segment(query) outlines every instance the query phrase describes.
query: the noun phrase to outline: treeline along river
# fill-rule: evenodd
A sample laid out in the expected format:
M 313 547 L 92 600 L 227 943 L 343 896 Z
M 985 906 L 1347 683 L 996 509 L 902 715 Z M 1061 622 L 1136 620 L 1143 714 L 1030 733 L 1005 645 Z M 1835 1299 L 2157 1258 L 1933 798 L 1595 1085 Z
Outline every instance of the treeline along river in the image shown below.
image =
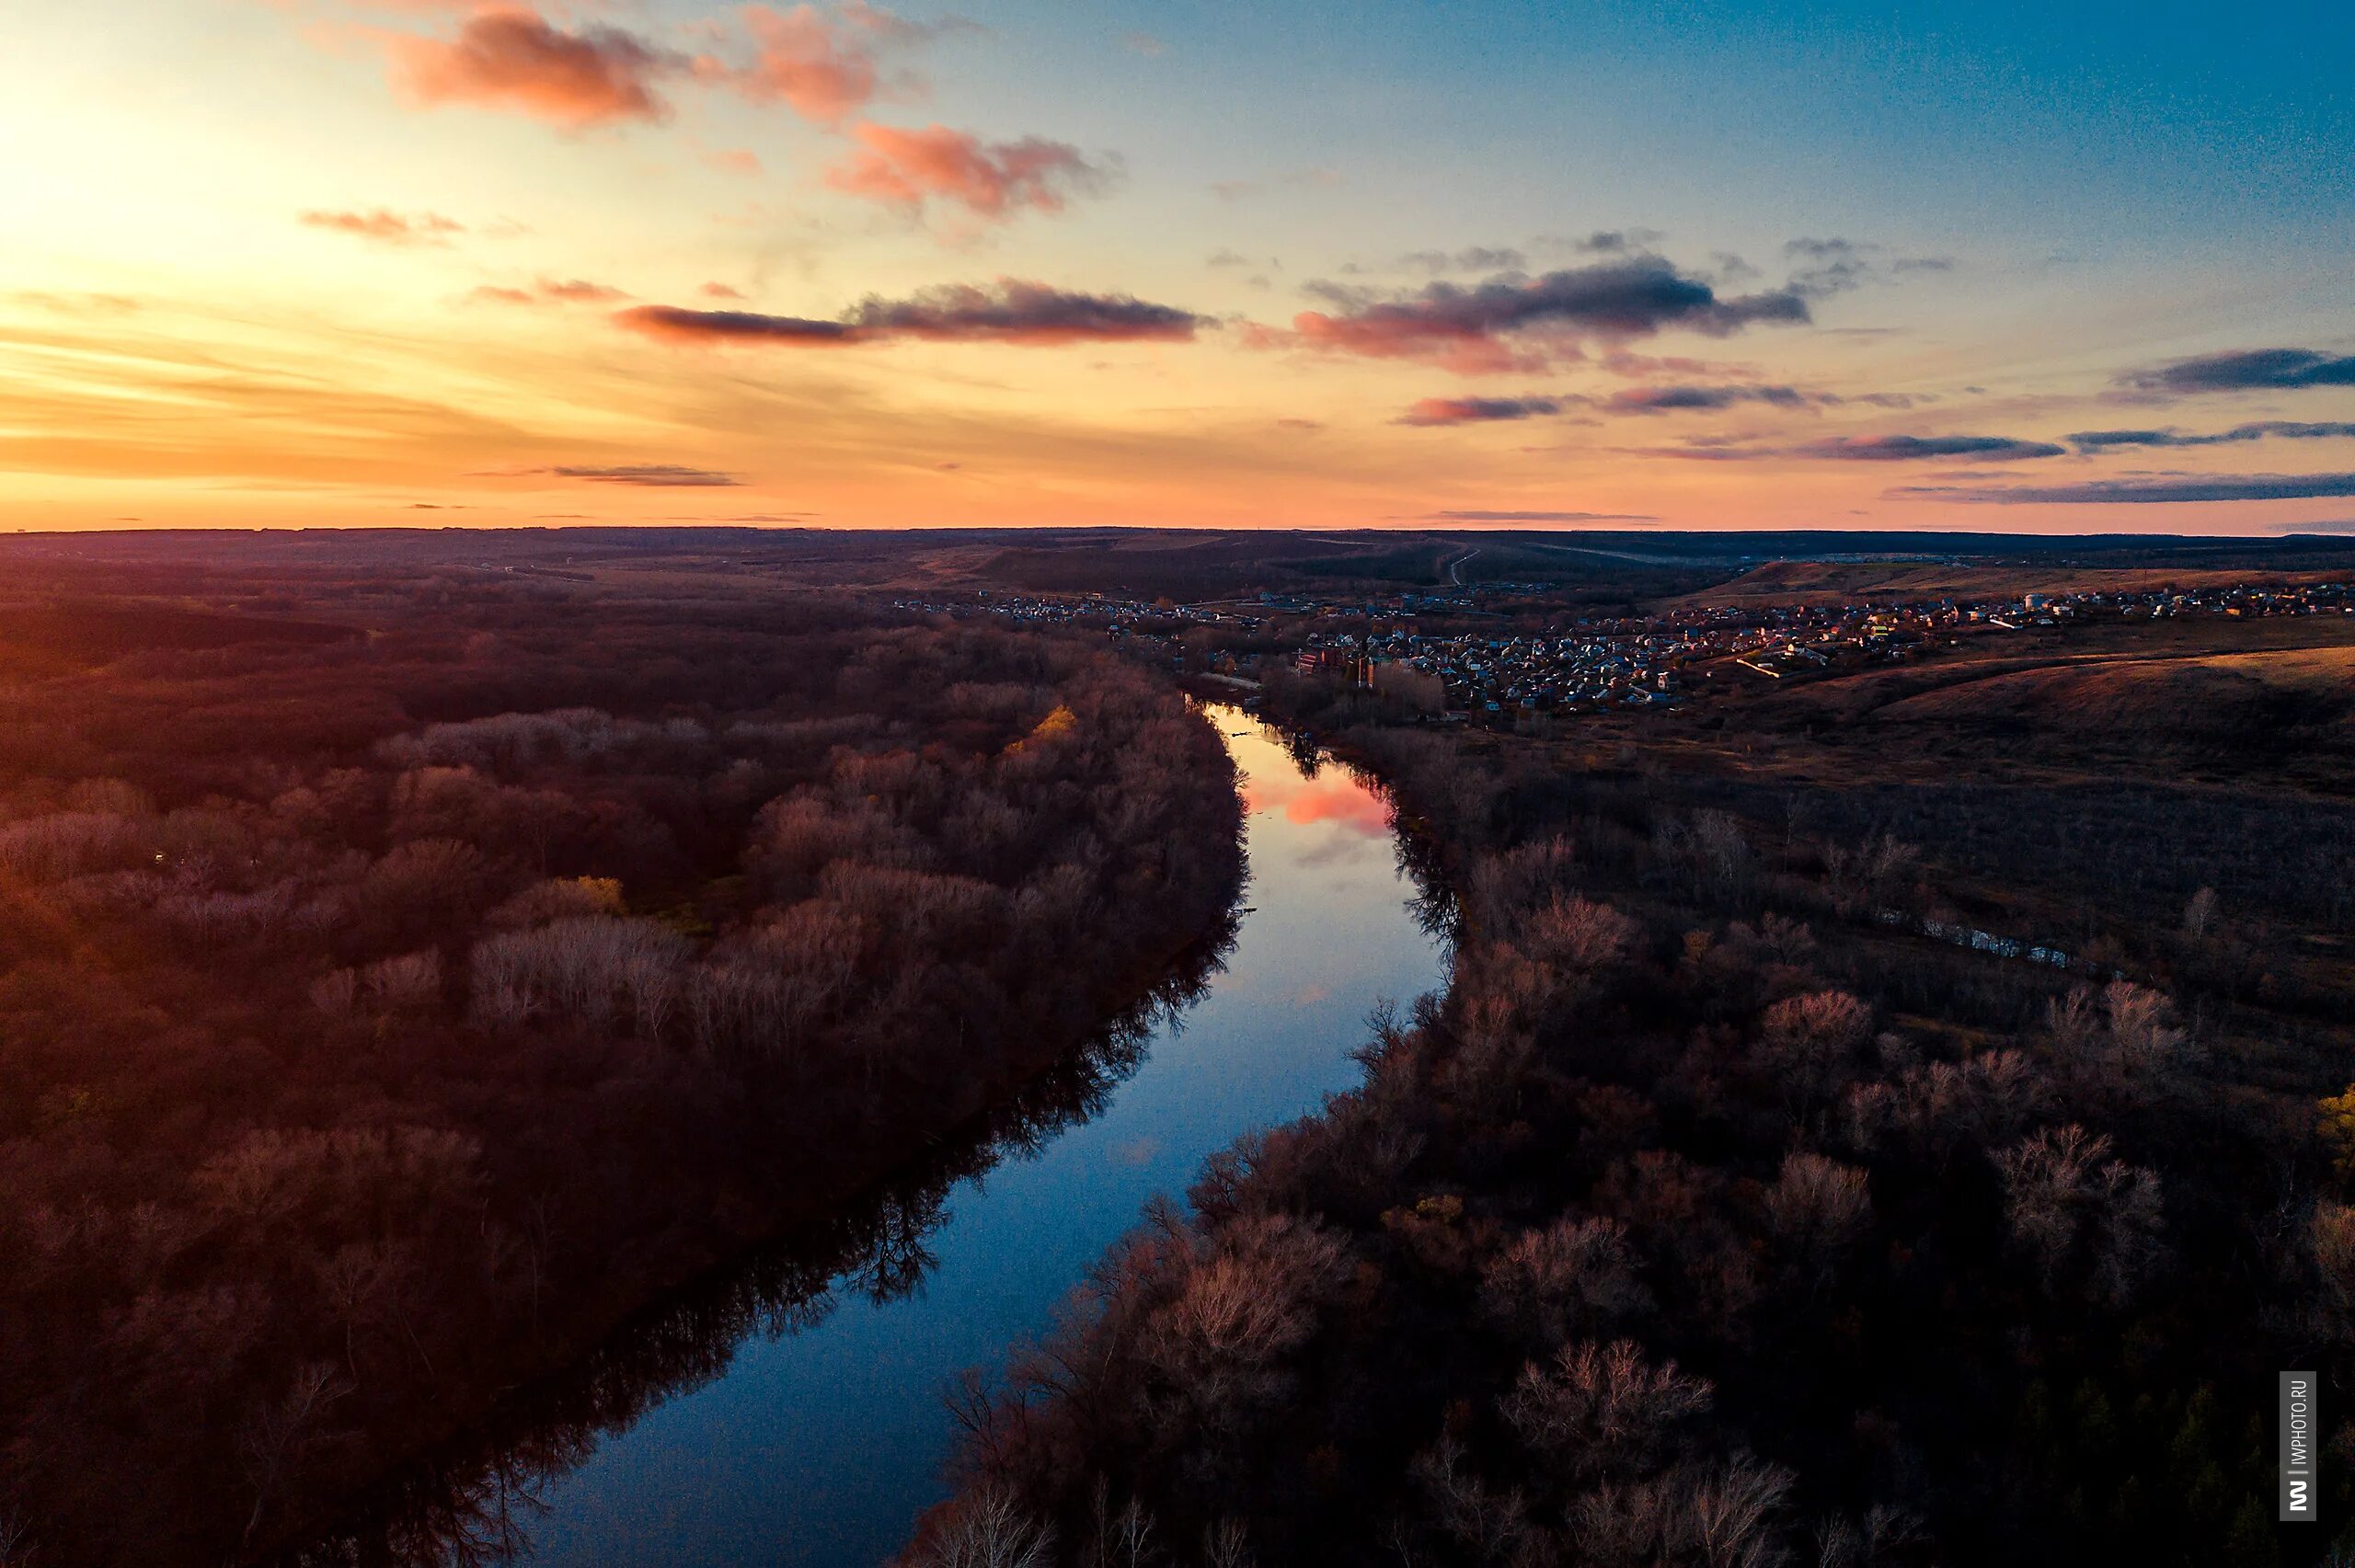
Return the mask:
M 557 1386 L 516 1399 L 497 1430 L 404 1479 L 366 1516 L 300 1556 L 303 1562 L 493 1562 L 523 1558 L 565 1568 L 873 1564 L 897 1549 L 920 1512 L 939 1497 L 956 1429 L 946 1398 L 966 1369 L 999 1368 L 1011 1349 L 1048 1328 L 1058 1306 L 1155 1195 L 1182 1194 L 1207 1156 L 1248 1131 L 1307 1114 L 1359 1075 L 1348 1053 L 1380 1001 L 1407 1002 L 1444 981 L 1442 899 L 1416 876 L 1379 786 L 1232 707 L 1212 706 L 1245 792 L 1248 884 L 1232 929 L 1088 1051 L 1041 1081 L 982 1130 L 831 1223 L 790 1238 L 643 1319 Z

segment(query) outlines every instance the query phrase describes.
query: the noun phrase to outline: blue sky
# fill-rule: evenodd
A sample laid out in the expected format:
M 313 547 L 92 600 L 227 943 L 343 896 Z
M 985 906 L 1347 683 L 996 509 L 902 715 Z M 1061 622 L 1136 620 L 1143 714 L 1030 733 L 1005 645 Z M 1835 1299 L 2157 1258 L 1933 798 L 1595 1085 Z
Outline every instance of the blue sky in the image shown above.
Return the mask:
M 301 522 L 770 516 L 848 524 L 1003 522 L 1387 523 L 1458 509 L 1654 518 L 1670 524 L 2272 530 L 2343 516 L 2355 502 L 2355 391 L 2332 366 L 2355 351 L 2355 103 L 2340 80 L 2355 49 L 2351 8 L 2321 6 L 1370 4 L 770 7 L 612 0 L 108 0 L 28 17 L 0 71 L 0 186 L 21 235 L 0 260 L 0 506 L 18 526 L 232 521 Z M 2173 362 L 2280 349 L 2315 356 L 2297 375 L 2203 374 L 2155 377 Z

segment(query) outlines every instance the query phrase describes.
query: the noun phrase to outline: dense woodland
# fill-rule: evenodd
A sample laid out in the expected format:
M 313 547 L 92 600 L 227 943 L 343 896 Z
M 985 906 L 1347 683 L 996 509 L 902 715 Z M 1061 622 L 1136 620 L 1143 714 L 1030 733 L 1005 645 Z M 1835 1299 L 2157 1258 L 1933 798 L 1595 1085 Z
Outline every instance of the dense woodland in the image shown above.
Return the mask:
M 948 1184 L 1093 1110 L 1130 1060 L 1138 1008 L 1179 1002 L 1216 956 L 1240 873 L 1231 768 L 1155 670 L 1051 635 L 884 622 L 780 580 L 1261 581 L 1268 546 L 1234 541 L 645 535 L 36 541 L 0 612 L 0 1564 L 412 1562 L 512 1550 L 512 1509 L 603 1432 L 714 1372 L 744 1330 L 810 1322 L 836 1290 L 910 1289 Z M 1374 1022 L 1362 1088 L 1215 1160 L 1184 1208 L 1155 1213 L 1002 1385 L 962 1390 L 959 1494 L 922 1524 L 908 1562 L 1563 1564 L 2311 1563 L 2332 1538 L 2271 1525 L 2274 1372 L 2325 1370 L 2326 1519 L 2349 1516 L 2355 1300 L 2355 1036 L 2347 930 L 2355 860 L 2343 701 L 2241 713 L 2138 689 L 2113 711 L 1951 712 L 1898 726 L 1829 684 L 1545 736 L 1421 731 L 1376 698 L 1270 670 L 1265 702 L 1391 783 L 1461 914 L 1451 990 Z M 1646 586 L 1606 579 L 1530 615 L 1571 618 Z M 2063 965 L 1971 949 L 1979 930 L 2062 948 Z M 1352 574 L 1289 542 L 1286 572 Z
M 648 1300 L 803 1217 L 823 1216 L 950 1128 L 970 1125 L 1085 1040 L 1223 922 L 1239 881 L 1239 806 L 1217 737 L 1161 681 L 1083 644 L 881 624 L 812 600 L 595 588 L 588 579 L 442 571 L 208 582 L 204 602 L 36 601 L 0 622 L 0 1563 L 220 1562 L 260 1554 L 320 1525 L 339 1503 L 484 1413 L 500 1391 L 570 1361 Z
M 1269 695 L 1388 778 L 1449 860 L 1463 917 L 1451 989 L 1373 1025 L 1362 1087 L 1212 1162 L 1188 1206 L 1152 1215 L 1002 1384 L 966 1391 L 961 1491 L 923 1522 L 909 1564 L 1371 1563 L 1617 1568 L 2127 1562 L 2201 1567 L 2312 1562 L 2353 1547 L 2355 1124 L 2346 994 L 2300 950 L 2302 923 L 2342 916 L 2352 862 L 2342 802 L 2266 795 L 2212 800 L 2158 851 L 2168 779 L 2117 777 L 2085 794 L 1986 761 L 1966 787 L 1904 789 L 1851 768 L 1766 767 L 1746 744 L 1663 765 L 1639 733 L 1580 744 L 1342 727 L 1372 704 L 1281 679 Z M 2274 1525 L 2275 1372 L 2324 1370 L 2326 1529 Z M 2095 945 L 2062 965 L 1972 950 L 1922 924 L 1981 914 L 2044 919 Z M 2242 841 L 2234 822 L 2266 821 L 2280 850 Z M 2136 789 L 2145 815 L 2120 823 L 2112 808 Z

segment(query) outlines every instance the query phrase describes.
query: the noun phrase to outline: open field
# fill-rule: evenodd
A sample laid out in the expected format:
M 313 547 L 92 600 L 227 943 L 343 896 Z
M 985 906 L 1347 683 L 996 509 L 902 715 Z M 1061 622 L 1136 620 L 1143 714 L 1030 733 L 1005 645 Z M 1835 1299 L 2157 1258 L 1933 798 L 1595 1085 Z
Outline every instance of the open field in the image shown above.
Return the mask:
M 2355 778 L 2355 625 L 2340 616 L 2251 621 L 2148 623 L 1969 634 L 1958 645 L 1914 662 L 1770 683 L 1722 663 L 1707 683 L 1722 700 L 1702 727 L 1781 745 L 1797 738 L 1879 778 L 1938 779 L 1964 761 L 1973 771 L 2060 779 L 2088 772 L 2163 769 L 2170 778 L 2244 783 L 2345 795 Z
M 2171 588 L 2189 589 L 2256 582 L 2288 584 L 2322 580 L 2340 574 L 2326 571 L 2265 571 L 2208 567 L 2100 567 L 2069 562 L 2002 564 L 1785 560 L 1771 562 L 1673 601 L 1681 605 L 1708 606 L 1752 603 L 1833 604 L 1894 601 L 2016 599 L 2025 594 L 2083 591 L 2141 592 Z

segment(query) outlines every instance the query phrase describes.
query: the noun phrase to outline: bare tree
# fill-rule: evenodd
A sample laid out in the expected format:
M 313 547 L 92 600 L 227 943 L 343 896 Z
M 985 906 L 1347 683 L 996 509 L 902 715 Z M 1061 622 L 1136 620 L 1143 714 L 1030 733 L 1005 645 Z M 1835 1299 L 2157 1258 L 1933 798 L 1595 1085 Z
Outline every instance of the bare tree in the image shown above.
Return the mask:
M 1775 1002 L 1763 1016 L 1758 1059 L 1778 1089 L 1794 1121 L 1805 1127 L 1830 1105 L 1859 1067 L 1862 1049 L 1872 1035 L 1872 1011 L 1865 1002 L 1844 991 L 1828 990 Z
M 442 987 L 442 960 L 438 949 L 429 949 L 380 960 L 364 967 L 360 978 L 378 1005 L 387 1010 L 425 1007 L 440 1001 Z
M 1153 1314 L 1143 1348 L 1148 1360 L 1186 1396 L 1200 1420 L 1212 1429 L 1230 1425 L 1276 1396 L 1286 1384 L 1281 1362 L 1307 1340 L 1315 1326 L 1315 1311 L 1347 1275 L 1347 1255 L 1338 1242 L 1314 1226 L 1286 1216 L 1260 1215 L 1238 1219 L 1219 1236 L 1217 1250 L 1189 1272 L 1174 1299 Z
M 2163 1253 L 2161 1188 L 2155 1173 L 2110 1158 L 2110 1139 L 2073 1125 L 2043 1129 L 1995 1157 L 2006 1193 L 2006 1216 L 2013 1236 L 2032 1256 L 2048 1288 L 2052 1288 L 2073 1254 L 2085 1253 L 2099 1293 L 2115 1303 L 2127 1299 Z
M 255 1489 L 255 1500 L 240 1539 L 241 1547 L 251 1540 L 269 1506 L 295 1468 L 327 1405 L 350 1391 L 326 1363 L 314 1363 L 301 1369 L 281 1397 L 253 1411 L 241 1429 L 240 1443 L 247 1475 Z
M 1636 1261 L 1625 1225 L 1614 1218 L 1568 1218 L 1546 1229 L 1527 1230 L 1490 1261 L 1482 1274 L 1482 1305 L 1489 1314 L 1542 1344 L 1555 1344 L 1574 1334 L 1593 1333 L 1640 1309 L 1648 1298 L 1636 1273 Z
M 1247 1530 L 1242 1520 L 1229 1516 L 1205 1528 L 1202 1558 L 1204 1568 L 1254 1568 L 1255 1560 L 1249 1549 Z
M 1052 1562 L 1055 1536 L 1051 1526 L 1028 1514 L 1007 1487 L 992 1485 L 956 1499 L 927 1523 L 923 1534 L 905 1560 L 910 1568 L 1044 1568 Z
M 1160 1555 L 1154 1540 L 1155 1521 L 1133 1495 L 1117 1511 L 1110 1506 L 1109 1480 L 1098 1474 L 1091 1495 L 1092 1538 L 1081 1558 L 1082 1568 L 1143 1568 Z
M 1865 1171 L 1811 1152 L 1795 1151 L 1786 1156 L 1775 1185 L 1767 1190 L 1763 1205 L 1771 1231 L 1787 1247 L 1803 1273 L 1820 1283 L 1828 1275 L 1834 1260 L 1863 1230 L 1872 1212 Z
M 1791 1472 L 1742 1455 L 1699 1476 L 1684 1494 L 1684 1508 L 1670 1536 L 1672 1543 L 1691 1551 L 1702 1568 L 1763 1568 L 1783 1559 L 1772 1525 L 1786 1503 L 1794 1479 Z
M 380 1315 L 396 1310 L 390 1299 L 407 1271 L 408 1264 L 400 1250 L 379 1242 L 348 1243 L 318 1266 L 319 1284 L 331 1310 L 342 1328 L 348 1373 L 355 1388 L 360 1380 L 355 1356 L 358 1331 L 375 1322 Z
M 1504 1417 L 1526 1445 L 1573 1476 L 1640 1471 L 1663 1450 L 1676 1424 L 1710 1407 L 1714 1391 L 1708 1379 L 1682 1375 L 1673 1361 L 1650 1364 L 1634 1342 L 1623 1339 L 1606 1345 L 1580 1341 L 1564 1345 L 1548 1364 L 1528 1363 L 1500 1406 Z
M 1508 1562 L 1531 1534 L 1527 1498 L 1520 1488 L 1497 1489 L 1468 1468 L 1464 1446 L 1453 1435 L 1444 1435 L 1433 1445 L 1415 1456 L 1409 1470 L 1429 1499 L 1440 1527 L 1471 1551 L 1477 1560 L 1492 1562 Z
M 1574 896 L 1556 898 L 1523 922 L 1518 939 L 1534 958 L 1568 976 L 1587 978 L 1618 962 L 1633 944 L 1639 931 L 1634 921 L 1612 908 Z
M 1923 1542 L 1921 1524 L 1914 1516 L 1886 1505 L 1875 1504 L 1859 1519 L 1837 1515 L 1820 1526 L 1817 1532 L 1817 1568 L 1883 1568 Z
M 659 969 L 677 970 L 685 961 L 687 942 L 679 933 L 652 920 L 593 916 L 559 919 L 541 927 L 493 936 L 475 944 L 472 961 L 473 1011 L 477 1023 L 491 1027 L 511 1027 L 534 1013 L 546 1013 L 593 1027 L 604 1027 L 633 996 L 655 997 Z M 667 1017 L 671 990 L 661 992 L 661 1013 Z

